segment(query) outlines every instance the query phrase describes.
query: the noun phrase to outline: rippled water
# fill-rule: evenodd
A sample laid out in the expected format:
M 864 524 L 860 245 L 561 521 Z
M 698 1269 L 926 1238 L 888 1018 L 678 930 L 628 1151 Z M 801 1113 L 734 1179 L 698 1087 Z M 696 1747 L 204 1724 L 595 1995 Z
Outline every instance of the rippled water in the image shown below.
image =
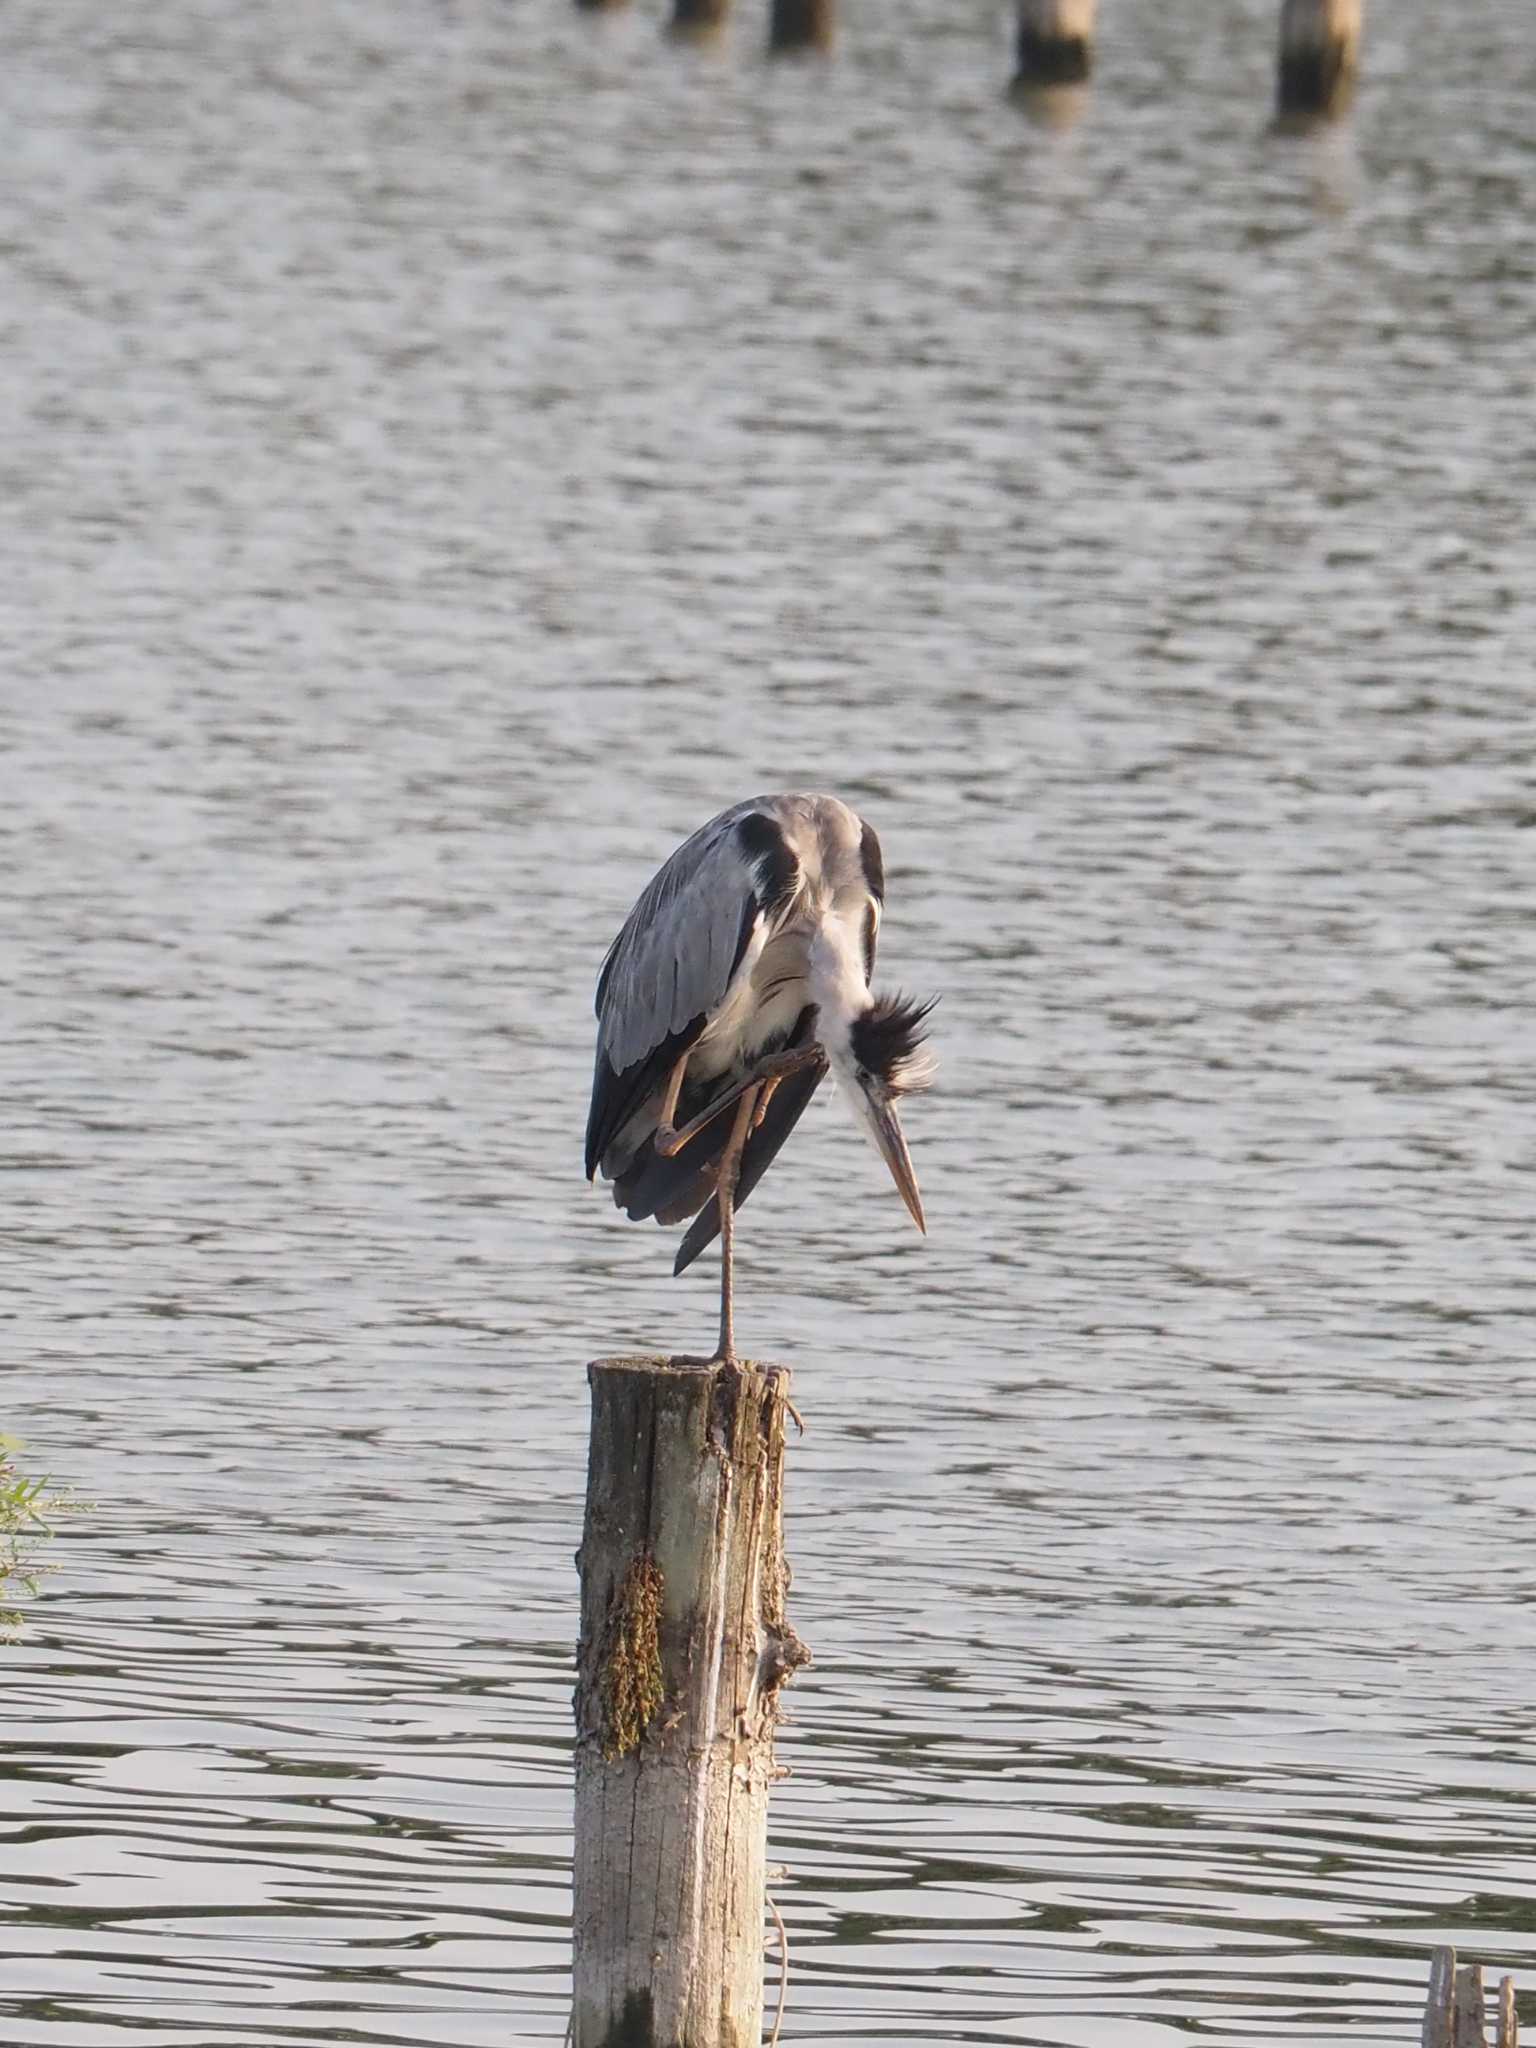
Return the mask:
M 0 1655 L 0 2041 L 28 2048 L 554 2043 L 565 2027 L 568 1688 L 589 1355 L 709 1336 L 712 1273 L 669 1282 L 669 1239 L 623 1225 L 578 1173 L 595 965 L 637 888 L 684 831 L 754 788 L 833 787 L 873 815 L 892 866 L 885 975 L 942 996 L 943 1087 L 908 1117 L 933 1232 L 923 1245 L 835 1104 L 820 1102 L 744 1225 L 742 1338 L 793 1365 L 810 1433 L 792 1455 L 795 1621 L 819 1655 L 797 1686 L 773 1846 L 795 1958 L 786 2042 L 1084 2044 L 1409 2042 L 1431 1945 L 1444 1937 L 1536 1984 L 1532 1310 L 1536 536 L 1536 42 L 1524 4 L 1377 9 L 1353 126 L 1301 143 L 1267 136 L 1271 7 L 1107 7 L 1101 72 L 1076 128 L 1047 130 L 1007 102 L 1003 26 L 978 10 L 852 0 L 830 65 L 767 67 L 752 7 L 719 50 L 670 46 L 648 10 L 597 21 L 555 4 L 191 0 L 152 11 L 18 0 L 1 16 L 4 672 L 0 685 L 4 1424 L 97 1508 L 68 1529 L 30 1635 Z

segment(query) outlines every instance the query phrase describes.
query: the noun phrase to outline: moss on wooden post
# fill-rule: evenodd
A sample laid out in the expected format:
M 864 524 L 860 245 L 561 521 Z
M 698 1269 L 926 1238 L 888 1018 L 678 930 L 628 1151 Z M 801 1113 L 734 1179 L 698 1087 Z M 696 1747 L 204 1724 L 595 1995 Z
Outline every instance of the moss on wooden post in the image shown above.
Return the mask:
M 756 2048 L 761 2038 L 767 1808 L 780 1689 L 808 1655 L 784 1614 L 788 1575 L 781 1538 L 787 1373 L 659 1358 L 601 1360 L 591 1366 L 592 1420 L 586 1512 L 581 1551 L 582 1615 L 577 1694 L 573 2048 Z
M 612 1761 L 635 1752 L 663 1702 L 659 1628 L 664 1587 L 661 1575 L 650 1558 L 641 1554 L 630 1564 L 615 1594 L 599 1658 L 598 1680 L 602 1707 L 601 1744 L 605 1760 Z

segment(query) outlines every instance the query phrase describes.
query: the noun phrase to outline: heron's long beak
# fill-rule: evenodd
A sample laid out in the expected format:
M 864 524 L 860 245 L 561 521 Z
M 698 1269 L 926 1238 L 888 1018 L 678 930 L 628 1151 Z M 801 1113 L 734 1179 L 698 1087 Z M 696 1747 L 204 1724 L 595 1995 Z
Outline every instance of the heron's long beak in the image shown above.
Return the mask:
M 920 1193 L 904 1136 L 900 1126 L 892 1096 L 878 1078 L 861 1078 L 859 1092 L 867 1126 L 901 1196 L 920 1232 L 927 1233 Z

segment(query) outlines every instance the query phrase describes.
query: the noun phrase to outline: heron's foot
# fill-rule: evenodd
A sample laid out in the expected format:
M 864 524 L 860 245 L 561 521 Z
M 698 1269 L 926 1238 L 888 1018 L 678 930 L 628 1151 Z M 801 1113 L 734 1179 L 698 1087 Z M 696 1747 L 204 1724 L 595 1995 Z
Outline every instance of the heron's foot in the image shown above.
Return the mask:
M 675 1126 L 667 1116 L 656 1125 L 652 1140 L 656 1154 L 666 1158 L 673 1157 L 728 1109 L 738 1103 L 748 1087 L 756 1085 L 755 1079 L 740 1084 L 681 1127 Z
M 826 1060 L 822 1046 L 814 1043 L 763 1056 L 742 1080 L 680 1128 L 672 1123 L 681 1077 L 675 1072 L 652 1141 L 656 1152 L 663 1157 L 673 1157 L 751 1089 L 762 1087 L 763 1094 L 757 1105 L 752 1129 L 759 1127 L 771 1093 L 783 1079 Z
M 733 1396 L 712 1399 L 706 1431 L 706 1443 L 723 1465 L 728 1465 L 731 1453 L 729 1417 L 734 1413 L 735 1401 Z M 736 1355 L 734 1345 L 723 1341 L 708 1363 L 739 1380 L 747 1369 Z
M 759 1081 L 771 1080 L 776 1083 L 803 1069 L 825 1061 L 826 1055 L 820 1043 L 812 1042 L 805 1045 L 792 1047 L 780 1052 L 763 1056 L 754 1068 L 752 1078 Z
M 770 1055 L 760 1062 L 756 1071 L 763 1088 L 753 1117 L 752 1129 L 754 1133 L 762 1126 L 769 1104 L 781 1082 L 796 1073 L 818 1064 L 825 1065 L 826 1055 L 818 1043 L 797 1047 L 781 1054 Z
M 783 1080 L 814 1065 L 825 1063 L 825 1054 L 820 1045 L 814 1043 L 767 1056 L 758 1063 L 754 1071 L 762 1087 L 751 1126 L 753 1134 L 761 1127 L 774 1094 Z
M 781 1052 L 765 1056 L 755 1068 L 755 1079 L 774 1089 L 784 1080 L 798 1073 L 814 1067 L 827 1068 L 827 1056 L 822 1046 L 817 1041 Z
M 727 1105 L 722 1102 L 678 1128 L 669 1120 L 658 1123 L 652 1137 L 653 1146 L 658 1156 L 672 1158 L 716 1118 Z

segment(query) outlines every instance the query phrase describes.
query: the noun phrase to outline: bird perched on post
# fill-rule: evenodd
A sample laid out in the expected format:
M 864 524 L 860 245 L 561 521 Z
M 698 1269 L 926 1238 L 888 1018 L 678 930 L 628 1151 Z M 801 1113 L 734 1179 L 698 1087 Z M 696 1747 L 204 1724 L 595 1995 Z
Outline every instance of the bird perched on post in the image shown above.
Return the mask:
M 915 1223 L 926 1230 L 920 1196 L 896 1110 L 900 1098 L 928 1086 L 936 1067 L 922 1028 L 932 1003 L 870 992 L 884 893 L 882 853 L 874 830 L 843 802 L 827 795 L 783 794 L 751 798 L 721 813 L 678 848 L 642 894 L 606 956 L 596 991 L 597 1048 L 585 1150 L 588 1179 L 600 1169 L 628 1217 L 672 1224 L 693 1218 L 673 1265 L 680 1274 L 718 1233 L 723 1241 L 718 1361 L 735 1362 L 732 1285 L 734 1213 L 760 1180 L 829 1070 L 879 1150 Z

